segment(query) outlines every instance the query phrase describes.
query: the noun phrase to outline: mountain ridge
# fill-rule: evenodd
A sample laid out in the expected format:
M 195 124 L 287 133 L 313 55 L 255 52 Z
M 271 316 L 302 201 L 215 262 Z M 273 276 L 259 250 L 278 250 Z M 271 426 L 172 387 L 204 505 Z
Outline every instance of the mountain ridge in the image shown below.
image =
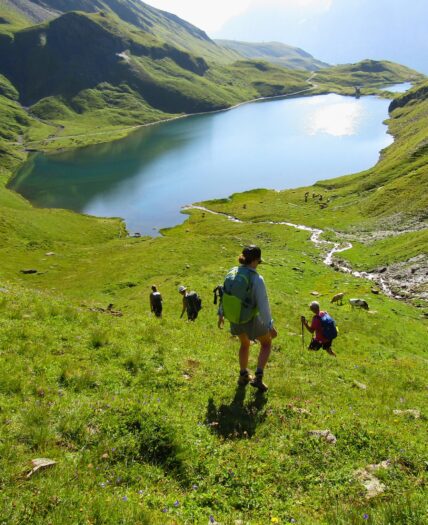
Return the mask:
M 23 14 L 40 9 L 39 16 L 44 16 L 43 20 L 37 20 L 38 22 L 51 20 L 56 17 L 71 11 L 79 11 L 91 14 L 102 12 L 113 14 L 123 21 L 151 34 L 155 37 L 164 40 L 191 53 L 202 56 L 206 59 L 224 63 L 232 62 L 240 56 L 230 50 L 222 48 L 209 38 L 205 32 L 192 24 L 171 13 L 157 9 L 139 0 L 7 0 L 10 6 L 14 6 L 17 11 Z
M 316 71 L 324 67 L 328 67 L 330 65 L 316 59 L 310 54 L 301 48 L 292 46 L 279 42 L 249 42 L 221 39 L 216 39 L 215 42 L 224 47 L 237 52 L 246 58 L 255 59 L 263 59 L 275 64 L 294 69 L 304 69 L 310 71 Z

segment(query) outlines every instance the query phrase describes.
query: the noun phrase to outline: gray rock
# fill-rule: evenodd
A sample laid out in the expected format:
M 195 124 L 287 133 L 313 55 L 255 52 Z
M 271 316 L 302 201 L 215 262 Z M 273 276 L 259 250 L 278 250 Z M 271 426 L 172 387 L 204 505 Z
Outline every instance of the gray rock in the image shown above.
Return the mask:
M 327 429 L 325 430 L 313 430 L 308 432 L 309 435 L 314 437 L 323 438 L 327 443 L 332 444 L 336 444 L 337 440 L 336 436 L 333 434 Z
M 371 464 L 362 469 L 357 470 L 354 474 L 356 479 L 363 485 L 366 490 L 366 499 L 370 499 L 384 492 L 386 488 L 384 484 L 375 476 L 376 472 L 381 469 L 388 469 L 391 463 L 389 459 L 378 464 Z
M 420 410 L 414 409 L 406 409 L 402 410 L 396 409 L 397 410 L 393 410 L 394 415 L 402 415 L 406 416 L 407 415 L 413 417 L 414 419 L 418 419 L 421 417 L 421 413 Z

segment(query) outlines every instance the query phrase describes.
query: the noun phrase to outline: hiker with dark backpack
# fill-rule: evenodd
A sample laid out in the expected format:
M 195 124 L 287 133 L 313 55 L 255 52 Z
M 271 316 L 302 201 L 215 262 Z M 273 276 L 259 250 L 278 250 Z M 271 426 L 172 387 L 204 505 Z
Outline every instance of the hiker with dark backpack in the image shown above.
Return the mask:
M 238 382 L 239 387 L 249 384 L 262 392 L 268 391 L 268 387 L 263 381 L 264 370 L 270 355 L 272 343 L 272 339 L 276 337 L 277 333 L 274 327 L 265 285 L 263 277 L 257 273 L 256 269 L 262 261 L 260 248 L 253 245 L 245 247 L 239 258 L 240 266 L 230 270 L 225 279 L 223 289 L 223 310 L 225 318 L 230 321 L 232 335 L 238 336 L 240 341 L 239 357 L 240 371 Z M 248 368 L 250 343 L 256 340 L 260 342 L 260 349 L 255 377 L 251 376 Z
M 189 321 L 195 321 L 198 316 L 198 314 L 202 307 L 202 301 L 198 294 L 194 290 L 188 293 L 186 287 L 181 285 L 178 289 L 183 298 L 182 302 L 183 306 L 180 317 L 181 319 L 186 311 L 187 313 L 187 317 Z
M 152 291 L 149 295 L 151 312 L 155 314 L 156 317 L 162 317 L 163 304 L 163 300 L 161 295 L 158 291 L 156 286 L 152 285 L 151 287 Z
M 308 347 L 308 350 L 317 351 L 322 348 L 329 354 L 336 357 L 336 355 L 331 347 L 333 340 L 338 336 L 337 328 L 334 319 L 325 311 L 320 311 L 320 306 L 318 302 L 314 301 L 309 305 L 310 309 L 314 314 L 310 327 L 304 316 L 301 316 L 302 328 L 305 327 L 311 334 L 315 334 Z M 302 338 L 303 336 L 303 330 L 302 332 Z

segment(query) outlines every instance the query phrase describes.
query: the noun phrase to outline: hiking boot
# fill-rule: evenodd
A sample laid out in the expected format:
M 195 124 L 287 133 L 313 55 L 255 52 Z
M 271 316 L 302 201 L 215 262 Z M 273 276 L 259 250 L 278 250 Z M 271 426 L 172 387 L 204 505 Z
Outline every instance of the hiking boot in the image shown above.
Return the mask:
M 245 386 L 253 380 L 253 378 L 250 374 L 248 369 L 246 370 L 241 372 L 239 376 L 238 382 L 238 386 Z
M 268 390 L 268 386 L 263 382 L 263 375 L 261 374 L 256 374 L 255 378 L 250 381 L 250 385 L 255 388 L 256 388 L 261 392 L 265 392 Z

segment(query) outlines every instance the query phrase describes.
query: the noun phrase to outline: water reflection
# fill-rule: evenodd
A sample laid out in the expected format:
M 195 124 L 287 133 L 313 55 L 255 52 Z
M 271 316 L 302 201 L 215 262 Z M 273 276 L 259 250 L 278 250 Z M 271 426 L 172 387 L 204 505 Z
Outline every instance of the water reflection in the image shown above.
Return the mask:
M 357 100 L 335 95 L 327 95 L 303 99 L 281 100 L 251 104 L 227 112 L 192 117 L 142 129 L 120 141 L 59 154 L 34 156 L 10 185 L 38 206 L 61 207 L 100 216 L 119 216 L 124 218 L 130 231 L 153 234 L 153 229 L 174 225 L 184 220 L 179 209 L 184 205 L 197 201 L 228 196 L 232 193 L 260 187 L 280 189 L 307 185 L 316 181 L 366 169 L 376 163 L 380 150 L 392 142 L 383 121 L 387 115 L 388 100 L 366 97 Z
M 327 104 L 315 110 L 310 117 L 308 124 L 308 134 L 313 135 L 320 133 L 325 133 L 337 137 L 355 135 L 358 131 L 364 115 L 365 108 L 358 101 L 350 100 L 349 101 Z

